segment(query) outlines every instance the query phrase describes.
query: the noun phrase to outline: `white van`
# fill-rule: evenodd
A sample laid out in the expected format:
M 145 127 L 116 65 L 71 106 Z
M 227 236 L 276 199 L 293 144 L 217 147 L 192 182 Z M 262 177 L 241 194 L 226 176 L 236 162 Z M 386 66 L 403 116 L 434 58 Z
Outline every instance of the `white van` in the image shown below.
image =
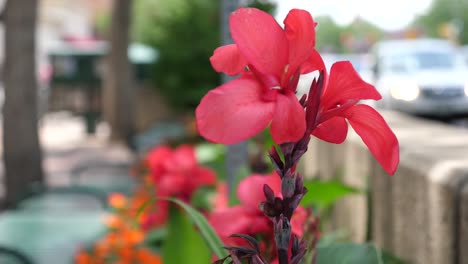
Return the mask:
M 384 98 L 376 105 L 379 107 L 398 110 L 413 114 L 438 117 L 459 116 L 468 116 L 468 68 L 458 48 L 446 40 L 434 39 L 413 39 L 411 40 L 398 40 L 384 41 L 376 44 L 372 51 L 375 60 L 374 71 L 374 84 Z
M 462 46 L 461 51 L 462 54 L 464 58 L 467 65 L 468 65 L 468 45 L 464 45 L 466 46 Z

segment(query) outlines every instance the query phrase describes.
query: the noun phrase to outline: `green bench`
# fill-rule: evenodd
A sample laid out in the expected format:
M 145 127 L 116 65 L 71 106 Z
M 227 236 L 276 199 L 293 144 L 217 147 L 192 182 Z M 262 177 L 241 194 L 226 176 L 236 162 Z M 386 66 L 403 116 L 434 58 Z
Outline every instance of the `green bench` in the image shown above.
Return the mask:
M 103 222 L 106 215 L 106 211 L 69 211 L 31 210 L 15 210 L 3 212 L 0 216 L 0 263 L 5 264 L 61 264 L 72 263 L 76 252 L 80 249 L 80 245 L 84 247 L 105 233 L 106 228 Z
M 72 172 L 73 181 L 71 186 L 55 188 L 47 188 L 36 185 L 27 196 L 12 210 L 8 210 L 0 214 L 0 264 L 61 264 L 72 263 L 75 255 L 79 249 L 77 245 L 81 245 L 84 248 L 103 235 L 107 229 L 104 223 L 104 218 L 107 213 L 107 197 L 110 192 L 129 192 L 134 188 L 128 174 L 122 175 L 127 171 L 123 164 L 118 165 L 95 162 L 90 162 L 76 168 Z M 111 178 L 97 183 L 86 181 L 90 179 L 82 178 L 86 170 L 92 168 L 99 168 L 100 166 L 117 168 L 114 173 L 122 172 L 117 181 Z M 93 171 L 90 176 L 98 176 L 99 172 Z
M 33 261 L 28 257 L 22 253 L 16 250 L 6 247 L 4 247 L 0 246 L 0 263 L 9 264 L 33 264 Z
M 94 187 L 82 186 L 71 186 L 69 187 L 64 187 L 48 188 L 43 190 L 35 191 L 26 198 L 21 201 L 15 209 L 20 210 L 42 210 L 61 211 L 76 210 L 80 211 L 99 210 L 105 210 L 108 208 L 107 199 L 107 194 L 100 190 Z
M 123 163 L 119 164 L 94 160 L 90 160 L 71 170 L 71 185 L 59 188 L 50 188 L 38 187 L 34 188 L 30 195 L 21 201 L 16 209 L 0 213 L 0 264 L 71 264 L 78 249 L 77 244 L 85 247 L 105 233 L 106 229 L 103 219 L 106 214 L 108 193 L 116 192 L 131 194 L 136 184 L 128 173 L 128 164 Z M 134 143 L 139 153 L 145 152 L 153 146 L 162 144 L 167 138 L 181 138 L 185 132 L 181 124 L 161 123 L 145 133 L 136 138 Z M 115 173 L 110 173 L 111 178 L 99 177 L 95 175 L 103 175 L 98 170 L 111 168 L 115 169 Z M 94 205 L 89 207 L 89 202 L 78 202 L 82 199 L 94 200 Z
M 80 245 L 84 247 L 104 234 L 106 230 L 104 219 L 107 213 L 107 196 L 93 188 L 82 186 L 74 186 L 58 188 L 40 188 L 36 187 L 13 209 L 0 213 L 0 264 L 61 264 L 72 263 L 74 256 L 79 249 L 76 245 Z

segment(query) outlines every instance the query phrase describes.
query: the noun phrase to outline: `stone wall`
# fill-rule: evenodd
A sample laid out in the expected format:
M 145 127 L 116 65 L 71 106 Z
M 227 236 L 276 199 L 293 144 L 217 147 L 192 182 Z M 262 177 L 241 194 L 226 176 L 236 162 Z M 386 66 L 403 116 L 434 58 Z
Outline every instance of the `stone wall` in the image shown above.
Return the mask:
M 399 139 L 401 160 L 399 167 L 394 176 L 387 175 L 376 162 L 358 136 L 351 129 L 345 144 L 333 145 L 315 139 L 311 142 L 303 164 L 304 174 L 309 177 L 316 176 L 322 178 L 339 177 L 347 184 L 364 190 L 363 194 L 350 196 L 342 200 L 335 206 L 331 224 L 333 228 L 346 228 L 350 239 L 361 242 L 370 237 L 377 245 L 411 263 L 417 264 L 468 263 L 468 130 L 453 127 L 392 112 L 387 112 L 383 115 Z

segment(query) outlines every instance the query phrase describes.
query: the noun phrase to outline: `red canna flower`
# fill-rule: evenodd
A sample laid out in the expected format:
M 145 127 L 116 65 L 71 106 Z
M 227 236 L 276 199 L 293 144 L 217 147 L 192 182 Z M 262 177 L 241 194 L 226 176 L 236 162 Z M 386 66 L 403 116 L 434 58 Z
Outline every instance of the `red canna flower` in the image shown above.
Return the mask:
M 357 103 L 361 100 L 380 100 L 381 96 L 375 88 L 375 87 L 362 80 L 349 61 L 342 61 L 333 64 L 328 78 L 323 62 L 319 56 L 319 61 L 315 61 L 312 67 L 322 71 L 322 75 L 320 80 L 312 85 L 308 100 L 306 113 L 307 117 L 309 131 L 315 136 L 325 141 L 337 144 L 341 143 L 346 139 L 348 128 L 347 120 L 351 126 L 362 139 L 373 155 L 387 173 L 393 175 L 399 162 L 399 147 L 398 140 L 381 115 L 370 106 Z
M 242 74 L 238 78 L 214 89 L 204 96 L 196 110 L 197 129 L 202 136 L 211 141 L 218 143 L 231 144 L 239 142 L 252 136 L 263 130 L 271 123 L 270 129 L 273 139 L 276 143 L 293 142 L 298 141 L 304 135 L 306 127 L 304 110 L 295 95 L 299 75 L 310 72 L 315 69 L 311 63 L 318 54 L 314 49 L 315 41 L 315 22 L 307 11 L 296 9 L 290 11 L 284 22 L 284 31 L 270 14 L 254 8 L 240 8 L 230 16 L 230 29 L 235 43 L 217 48 L 210 60 L 213 67 L 216 71 L 232 75 Z
M 188 203 L 197 189 L 203 186 L 215 186 L 216 180 L 216 175 L 210 168 L 199 165 L 196 159 L 194 147 L 189 145 L 181 145 L 175 149 L 165 146 L 158 147 L 149 152 L 146 157 L 146 163 L 149 169 L 149 174 L 151 187 L 154 188 L 154 194 L 158 197 L 175 197 Z M 159 200 L 150 208 L 145 209 L 145 215 L 141 221 L 144 230 L 158 226 L 167 221 L 169 205 L 167 201 L 163 200 Z
M 245 234 L 254 236 L 261 235 L 271 238 L 273 237 L 273 223 L 259 208 L 259 204 L 265 200 L 262 187 L 266 184 L 270 186 L 276 196 L 281 197 L 281 178 L 275 173 L 268 175 L 264 175 L 254 174 L 242 180 L 239 185 L 237 191 L 237 196 L 242 204 L 229 208 L 222 208 L 216 209 L 210 214 L 209 221 L 213 227 L 223 240 L 227 242 L 232 234 Z M 292 228 L 292 232 L 301 237 L 303 233 L 303 225 L 308 215 L 302 207 L 298 207 L 291 219 Z
M 194 146 L 182 145 L 174 150 L 165 146 L 159 147 L 150 152 L 147 157 L 147 163 L 150 169 L 151 176 L 152 180 L 155 185 L 157 195 L 161 197 L 176 197 L 188 202 L 193 193 L 201 186 L 214 186 L 216 179 L 215 173 L 211 169 L 199 165 L 196 159 Z

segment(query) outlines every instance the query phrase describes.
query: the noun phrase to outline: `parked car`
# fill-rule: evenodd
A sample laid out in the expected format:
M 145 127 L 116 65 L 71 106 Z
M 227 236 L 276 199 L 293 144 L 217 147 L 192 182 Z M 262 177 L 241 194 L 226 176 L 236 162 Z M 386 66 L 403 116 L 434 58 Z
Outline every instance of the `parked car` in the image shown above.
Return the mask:
M 452 45 L 449 41 L 437 39 L 414 39 L 410 40 L 394 40 L 377 43 L 373 49 L 372 53 L 375 59 L 373 83 L 382 95 L 383 99 L 378 103 L 378 107 L 393 109 L 413 114 L 437 117 L 468 115 L 468 68 L 456 46 Z
M 468 65 L 468 45 L 463 46 L 461 48 L 461 52 L 464 58 L 467 65 Z

